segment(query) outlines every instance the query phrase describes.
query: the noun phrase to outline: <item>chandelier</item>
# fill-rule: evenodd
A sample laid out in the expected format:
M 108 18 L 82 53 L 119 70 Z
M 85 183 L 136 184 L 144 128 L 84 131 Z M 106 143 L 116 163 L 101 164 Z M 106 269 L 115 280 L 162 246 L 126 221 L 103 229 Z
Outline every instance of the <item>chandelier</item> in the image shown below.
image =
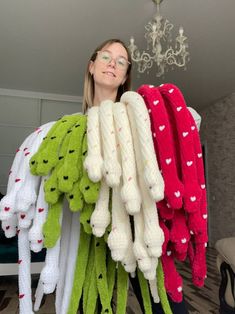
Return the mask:
M 174 48 L 172 47 L 171 30 L 173 29 L 174 25 L 160 15 L 160 2 L 163 0 L 153 0 L 157 5 L 157 11 L 154 17 L 145 27 L 146 30 L 145 37 L 147 41 L 147 51 L 151 49 L 152 55 L 145 51 L 140 52 L 135 44 L 134 37 L 130 37 L 130 43 L 129 48 L 131 55 L 132 61 L 138 65 L 137 69 L 139 73 L 143 73 L 147 70 L 148 71 L 153 65 L 155 63 L 157 67 L 156 74 L 157 78 L 161 76 L 168 71 L 168 68 L 174 69 L 175 66 L 182 67 L 186 70 L 186 64 L 189 60 L 188 44 L 186 42 L 187 38 L 184 34 L 184 31 L 182 25 L 179 29 L 179 33 L 175 40 Z

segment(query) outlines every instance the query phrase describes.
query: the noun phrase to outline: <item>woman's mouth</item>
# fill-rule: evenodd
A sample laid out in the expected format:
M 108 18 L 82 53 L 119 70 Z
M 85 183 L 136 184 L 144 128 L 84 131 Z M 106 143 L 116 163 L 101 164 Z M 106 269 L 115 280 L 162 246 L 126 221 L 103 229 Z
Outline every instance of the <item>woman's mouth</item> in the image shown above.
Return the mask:
M 116 75 L 112 72 L 108 71 L 104 71 L 106 72 L 102 72 L 105 74 L 112 77 L 116 77 Z

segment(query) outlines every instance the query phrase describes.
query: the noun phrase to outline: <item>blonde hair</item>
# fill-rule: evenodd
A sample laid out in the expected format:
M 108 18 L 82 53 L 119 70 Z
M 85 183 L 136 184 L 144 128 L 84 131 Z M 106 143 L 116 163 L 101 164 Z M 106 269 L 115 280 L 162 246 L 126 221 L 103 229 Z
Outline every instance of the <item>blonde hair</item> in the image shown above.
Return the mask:
M 130 53 L 127 47 L 124 42 L 118 39 L 109 39 L 104 42 L 97 47 L 90 58 L 86 69 L 84 81 L 84 88 L 83 99 L 82 110 L 84 114 L 88 109 L 88 108 L 92 107 L 94 95 L 94 80 L 89 70 L 90 61 L 95 61 L 97 54 L 98 51 L 102 50 L 102 48 L 108 45 L 110 45 L 114 43 L 120 43 L 125 49 L 127 53 L 128 57 L 128 61 L 131 62 L 131 58 Z M 126 91 L 127 91 L 131 89 L 131 70 L 132 64 L 130 64 L 127 70 L 126 74 L 127 78 L 124 84 L 119 86 L 118 90 L 117 95 L 116 101 L 119 101 L 122 94 Z

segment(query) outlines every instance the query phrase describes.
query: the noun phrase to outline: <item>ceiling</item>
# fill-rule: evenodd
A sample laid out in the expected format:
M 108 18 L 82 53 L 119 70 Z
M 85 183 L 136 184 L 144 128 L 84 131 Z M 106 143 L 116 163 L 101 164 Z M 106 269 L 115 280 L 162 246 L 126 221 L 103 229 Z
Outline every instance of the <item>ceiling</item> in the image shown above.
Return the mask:
M 128 43 L 130 36 L 134 35 L 136 43 L 142 51 L 146 45 L 144 37 L 144 26 L 153 16 L 156 11 L 156 6 L 152 0 L 39 0 L 0 0 L 0 89 L 9 89 L 82 96 L 84 71 L 89 57 L 97 45 L 109 38 L 118 37 Z M 164 82 L 170 82 L 176 84 L 181 90 L 186 98 L 187 104 L 197 109 L 207 105 L 235 91 L 235 0 L 164 0 L 160 6 L 161 14 L 175 25 L 173 34 L 174 38 L 180 25 L 184 26 L 185 34 L 189 39 L 189 47 L 191 60 L 186 71 L 178 69 L 169 73 L 163 78 L 156 78 L 153 67 L 149 75 L 145 74 L 140 76 L 134 71 L 133 90 L 145 82 L 158 85 Z

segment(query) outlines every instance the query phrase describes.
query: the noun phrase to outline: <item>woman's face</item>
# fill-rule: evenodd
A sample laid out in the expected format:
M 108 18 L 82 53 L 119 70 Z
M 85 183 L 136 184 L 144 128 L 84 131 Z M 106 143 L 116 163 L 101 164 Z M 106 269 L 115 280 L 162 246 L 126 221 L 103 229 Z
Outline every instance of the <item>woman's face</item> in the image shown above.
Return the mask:
M 125 83 L 128 65 L 126 68 L 125 65 L 125 61 L 129 62 L 128 61 L 128 56 L 125 48 L 119 43 L 114 43 L 104 46 L 97 54 L 95 61 L 91 61 L 90 65 L 89 70 L 93 77 L 95 85 L 95 88 L 99 88 L 99 87 L 112 89 L 112 90 L 116 89 L 117 90 L 119 86 Z

